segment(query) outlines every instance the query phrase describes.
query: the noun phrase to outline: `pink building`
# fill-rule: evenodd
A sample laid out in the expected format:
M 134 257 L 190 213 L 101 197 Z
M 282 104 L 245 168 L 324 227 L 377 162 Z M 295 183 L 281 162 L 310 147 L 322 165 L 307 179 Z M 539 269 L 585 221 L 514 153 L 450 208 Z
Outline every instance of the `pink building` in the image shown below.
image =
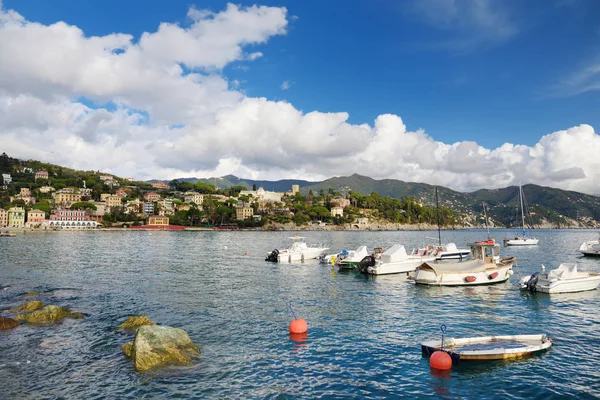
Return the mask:
M 350 205 L 350 200 L 348 199 L 337 197 L 331 200 L 331 202 L 332 204 L 337 205 L 337 206 L 342 208 L 342 209 Z
M 148 201 L 153 202 L 159 201 L 161 197 L 160 194 L 159 194 L 155 192 L 149 192 L 144 194 L 144 199 Z
M 50 214 L 50 221 L 91 221 L 89 214 L 85 211 L 81 210 L 57 209 L 54 214 Z
M 46 170 L 40 170 L 35 173 L 35 179 L 48 179 L 49 177 L 48 171 Z

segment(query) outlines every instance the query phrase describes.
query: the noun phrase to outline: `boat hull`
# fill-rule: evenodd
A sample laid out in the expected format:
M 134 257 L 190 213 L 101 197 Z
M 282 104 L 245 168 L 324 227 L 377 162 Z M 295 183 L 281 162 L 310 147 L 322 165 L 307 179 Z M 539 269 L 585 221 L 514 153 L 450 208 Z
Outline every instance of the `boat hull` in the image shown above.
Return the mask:
M 514 239 L 506 240 L 505 243 L 506 246 L 527 246 L 536 245 L 539 243 L 539 239 L 531 238 L 527 238 L 529 239 Z
M 581 277 L 572 279 L 562 280 L 548 280 L 547 275 L 543 275 L 535 286 L 535 291 L 550 294 L 567 293 L 571 293 L 595 290 L 600 286 L 600 274 L 584 273 L 580 273 Z M 529 290 L 526 285 L 522 285 L 520 289 Z
M 432 257 L 430 258 L 425 258 L 413 259 L 400 262 L 384 263 L 378 263 L 374 266 L 367 268 L 367 273 L 374 275 L 397 274 L 408 274 L 414 271 L 420 265 L 424 262 L 432 261 L 435 259 Z
M 544 351 L 552 346 L 552 340 L 545 335 L 513 335 L 511 336 L 494 336 L 454 339 L 451 338 L 444 341 L 444 347 L 443 351 L 449 353 L 455 364 L 459 361 L 485 361 L 514 359 L 533 355 Z M 440 339 L 421 343 L 422 352 L 426 356 L 430 356 L 434 352 L 440 350 L 441 344 Z
M 436 256 L 436 260 L 458 259 L 463 259 L 469 256 L 470 252 L 470 251 L 466 250 L 466 251 L 459 252 L 443 253 L 439 254 Z
M 502 266 L 491 266 L 487 269 L 480 271 L 467 271 L 445 272 L 441 273 L 436 271 L 425 264 L 418 267 L 413 276 L 413 281 L 417 284 L 435 286 L 466 286 L 487 285 L 501 283 L 507 281 L 512 274 L 512 263 Z
M 302 251 L 296 252 L 291 252 L 286 250 L 282 250 L 278 255 L 278 262 L 287 262 L 302 261 L 312 259 L 317 259 L 323 252 L 327 250 L 326 248 L 307 248 Z

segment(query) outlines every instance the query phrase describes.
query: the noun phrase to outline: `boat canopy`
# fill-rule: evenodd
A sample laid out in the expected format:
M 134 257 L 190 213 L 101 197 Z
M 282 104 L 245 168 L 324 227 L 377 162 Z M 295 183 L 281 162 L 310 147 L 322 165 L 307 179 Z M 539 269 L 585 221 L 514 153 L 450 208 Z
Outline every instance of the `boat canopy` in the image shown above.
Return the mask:
M 473 273 L 485 271 L 491 267 L 495 269 L 495 265 L 491 265 L 479 259 L 472 260 L 455 263 L 438 263 L 430 262 L 432 263 L 425 262 L 418 267 L 421 268 L 428 267 L 434 271 L 437 275 L 445 273 Z
M 579 276 L 577 269 L 577 265 L 570 263 L 561 263 L 557 269 L 551 271 L 548 275 L 549 278 L 565 279 L 569 279 L 578 278 Z
M 384 263 L 400 262 L 408 259 L 408 256 L 404 246 L 400 244 L 396 244 L 382 254 L 380 258 L 381 262 Z
M 443 251 L 450 252 L 454 252 L 458 251 L 457 246 L 456 247 L 455 243 L 448 243 L 444 246 L 443 247 Z

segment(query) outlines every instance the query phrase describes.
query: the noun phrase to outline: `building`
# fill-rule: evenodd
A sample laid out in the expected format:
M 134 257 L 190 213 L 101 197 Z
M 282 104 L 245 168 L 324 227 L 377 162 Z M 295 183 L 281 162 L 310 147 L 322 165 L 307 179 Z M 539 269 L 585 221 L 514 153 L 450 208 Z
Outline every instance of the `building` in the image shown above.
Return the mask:
M 199 193 L 191 191 L 192 192 L 186 192 L 184 195 L 184 202 L 187 203 L 194 203 L 199 206 L 203 204 L 204 198 L 204 194 Z
M 299 186 L 298 184 L 294 184 L 293 186 L 292 184 L 292 195 L 296 195 L 294 194 L 299 193 Z
M 68 207 L 74 203 L 81 202 L 82 197 L 80 193 L 73 193 L 69 191 L 65 190 L 61 190 L 54 193 L 53 194 L 54 201 L 56 206 L 63 206 Z
M 163 226 L 168 227 L 169 225 L 169 218 L 165 216 L 152 215 L 148 217 L 147 225 L 152 226 Z
M 31 196 L 31 192 L 29 188 L 21 188 L 20 190 L 20 194 L 21 198 L 25 197 L 29 197 Z
M 107 175 L 100 175 L 99 177 L 101 181 L 106 182 L 104 181 L 109 181 L 114 179 L 113 176 Z
M 159 210 L 159 214 L 162 215 L 166 215 L 173 214 L 174 210 L 173 201 L 171 198 L 166 198 L 159 200 L 157 203 Z
M 151 186 L 157 189 L 162 190 L 167 190 L 169 189 L 169 185 L 167 183 L 163 182 L 154 182 L 156 183 L 152 183 Z
M 108 198 L 112 195 L 109 193 L 103 193 L 101 194 L 100 195 L 100 201 L 104 201 L 105 202 L 107 198 Z
M 280 202 L 284 194 L 285 193 L 265 191 L 261 186 L 257 191 L 247 190 L 242 190 L 238 196 L 252 196 L 255 200 L 259 200 L 271 202 Z
M 332 207 L 330 212 L 333 217 L 340 216 L 338 217 L 343 217 L 343 208 L 341 207 Z
M 120 197 L 121 198 L 127 197 L 128 195 L 127 191 L 124 189 L 121 188 L 116 191 L 115 195 Z
M 150 215 L 154 214 L 154 203 L 150 202 L 144 202 L 143 205 L 143 213 L 146 215 Z
M 241 220 L 252 219 L 254 214 L 254 211 L 252 207 L 243 206 L 241 207 L 236 207 L 236 218 L 237 220 Z
M 139 214 L 143 208 L 142 209 L 143 205 L 141 201 L 137 199 L 131 201 L 129 201 L 125 204 L 125 208 L 127 213 L 130 214 Z
M 89 211 L 81 210 L 73 210 L 58 208 L 55 213 L 50 215 L 50 219 L 47 223 L 51 228 L 72 229 L 90 229 L 99 227 L 101 224 L 91 218 Z
M 48 171 L 46 170 L 40 170 L 35 173 L 35 180 L 40 179 L 48 179 L 49 177 Z
M 21 207 L 14 207 L 8 210 L 7 227 L 23 227 L 25 224 L 25 210 Z
M 10 174 L 4 174 L 3 172 L 2 176 L 4 185 L 7 185 L 11 183 L 12 182 L 12 178 Z
M 122 198 L 116 195 L 111 195 L 105 199 L 106 206 L 109 207 L 118 207 L 122 206 Z
M 34 227 L 34 226 L 42 224 L 45 220 L 45 212 L 41 210 L 37 210 L 33 209 L 27 212 L 27 220 L 25 226 L 30 227 Z
M 40 193 L 49 193 L 56 190 L 53 187 L 49 186 L 43 186 L 39 188 Z
M 0 208 L 0 227 L 4 227 L 3 228 L 8 226 L 8 214 L 7 210 Z
M 161 197 L 160 194 L 159 194 L 155 192 L 149 192 L 144 194 L 144 198 L 146 201 L 153 202 L 159 201 Z

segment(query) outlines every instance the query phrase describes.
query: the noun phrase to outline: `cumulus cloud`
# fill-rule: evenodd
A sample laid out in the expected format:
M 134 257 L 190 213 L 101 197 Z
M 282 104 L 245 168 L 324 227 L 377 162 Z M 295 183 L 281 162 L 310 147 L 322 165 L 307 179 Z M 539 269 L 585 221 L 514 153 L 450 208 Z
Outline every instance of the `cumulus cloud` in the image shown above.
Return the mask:
M 230 174 L 257 179 L 278 179 L 289 178 L 318 179 L 358 173 L 377 178 L 390 178 L 439 184 L 458 190 L 501 187 L 521 181 L 598 194 L 600 137 L 591 126 L 583 125 L 545 135 L 534 147 L 507 143 L 495 149 L 487 149 L 474 142 L 442 143 L 422 130 L 409 131 L 399 115 L 382 114 L 371 124 L 350 124 L 347 112 L 325 113 L 317 111 L 302 112 L 288 102 L 249 97 L 237 89 L 240 82 L 227 80 L 222 68 L 228 64 L 245 65 L 270 50 L 264 45 L 273 35 L 286 35 L 287 13 L 285 8 L 257 6 L 247 7 L 230 5 L 220 11 L 190 9 L 187 15 L 191 23 L 185 27 L 168 23 L 161 23 L 155 32 L 147 32 L 136 38 L 124 32 L 101 36 L 88 36 L 80 28 L 61 22 L 48 25 L 28 21 L 15 11 L 0 10 L 0 129 L 0 149 L 15 157 L 36 159 L 82 169 L 92 169 L 140 179 L 169 179 L 185 176 L 209 177 Z

